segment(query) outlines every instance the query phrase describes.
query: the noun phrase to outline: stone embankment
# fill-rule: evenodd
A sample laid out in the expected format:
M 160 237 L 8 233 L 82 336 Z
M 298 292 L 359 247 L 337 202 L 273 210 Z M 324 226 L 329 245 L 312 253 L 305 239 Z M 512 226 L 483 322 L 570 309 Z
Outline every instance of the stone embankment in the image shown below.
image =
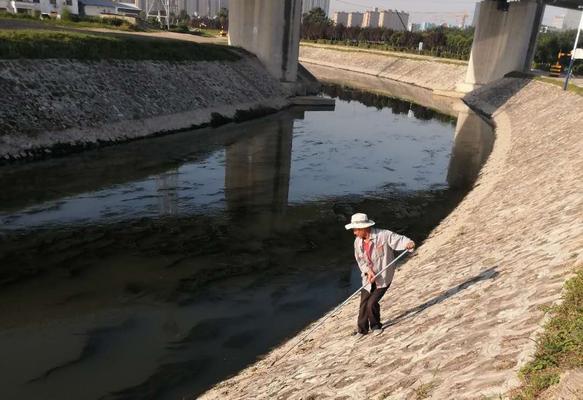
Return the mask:
M 219 384 L 203 395 L 202 399 L 478 399 L 503 397 L 519 383 L 517 371 L 532 356 L 536 338 L 545 317 L 540 307 L 559 301 L 563 284 L 573 270 L 583 265 L 583 157 L 583 135 L 583 97 L 561 91 L 558 87 L 535 81 L 507 78 L 466 96 L 465 102 L 494 119 L 497 137 L 494 148 L 473 189 L 460 204 L 434 231 L 418 251 L 397 273 L 391 288 L 381 303 L 385 330 L 379 337 L 368 336 L 358 341 L 351 337 L 359 300 L 354 300 L 317 330 L 310 339 L 281 359 L 299 336 L 290 340 L 232 378 Z
M 0 60 L 0 160 L 36 157 L 48 153 L 107 142 L 124 141 L 159 133 L 194 127 L 211 122 L 214 114 L 215 120 L 234 117 L 237 111 L 248 111 L 254 109 L 278 109 L 287 105 L 288 91 L 276 80 L 271 77 L 255 57 L 244 55 L 239 61 L 194 62 L 129 61 L 21 60 Z
M 380 51 L 349 48 L 344 48 L 340 46 L 332 46 L 303 44 L 300 48 L 300 62 L 305 63 L 319 65 L 371 75 L 422 87 L 445 94 L 458 95 L 454 93 L 457 84 L 463 82 L 467 71 L 467 63 L 463 61 L 439 59 L 430 57 L 389 53 Z

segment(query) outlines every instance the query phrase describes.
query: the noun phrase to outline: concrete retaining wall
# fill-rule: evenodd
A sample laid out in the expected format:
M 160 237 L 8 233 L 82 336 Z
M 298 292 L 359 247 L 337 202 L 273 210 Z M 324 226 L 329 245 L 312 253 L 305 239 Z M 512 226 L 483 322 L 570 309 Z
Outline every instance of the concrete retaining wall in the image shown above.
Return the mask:
M 302 44 L 300 48 L 300 59 L 301 63 L 313 64 L 367 74 L 402 82 L 441 92 L 454 92 L 457 84 L 464 81 L 467 69 L 467 64 L 460 61 L 437 60 L 429 57 L 420 57 L 413 55 L 394 56 L 387 52 L 370 51 L 348 48 Z
M 55 146 L 82 146 L 103 142 L 122 141 L 195 126 L 210 122 L 212 113 L 218 113 L 226 117 L 232 117 L 236 111 L 262 107 L 279 108 L 286 106 L 288 93 L 277 80 L 271 77 L 257 59 L 247 56 L 236 62 L 192 62 L 114 61 L 87 62 L 68 60 L 0 60 L 0 159 L 32 157 L 55 150 Z
M 583 122 L 583 97 L 562 91 L 558 87 L 534 81 L 507 78 L 478 90 L 464 100 L 474 108 L 494 118 L 497 138 L 491 155 L 473 189 L 453 212 L 438 226 L 414 256 L 397 273 L 393 284 L 381 303 L 385 330 L 382 335 L 355 340 L 351 336 L 357 314 L 358 298 L 354 300 L 317 330 L 310 338 L 273 365 L 298 339 L 292 339 L 237 375 L 210 390 L 201 398 L 258 399 L 344 398 L 363 399 L 415 399 L 421 394 L 434 399 L 463 399 L 498 398 L 520 383 L 516 373 L 533 353 L 536 335 L 541 329 L 544 313 L 540 307 L 558 302 L 565 281 L 573 270 L 583 266 L 583 184 L 581 180 L 583 139 L 578 128 Z

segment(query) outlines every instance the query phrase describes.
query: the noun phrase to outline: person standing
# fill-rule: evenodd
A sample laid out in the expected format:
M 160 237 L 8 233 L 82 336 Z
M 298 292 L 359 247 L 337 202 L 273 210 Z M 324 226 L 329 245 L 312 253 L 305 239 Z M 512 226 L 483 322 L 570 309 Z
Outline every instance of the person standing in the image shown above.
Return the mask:
M 355 257 L 362 276 L 362 288 L 357 325 L 356 337 L 361 337 L 369 332 L 369 328 L 376 335 L 382 333 L 382 324 L 380 318 L 380 307 L 379 302 L 390 286 L 395 272 L 395 265 L 388 268 L 375 278 L 374 276 L 393 261 L 394 257 L 393 251 L 413 250 L 416 244 L 407 237 L 385 229 L 372 228 L 376 223 L 363 213 L 356 213 L 351 218 L 351 223 L 344 226 L 348 230 L 352 230 L 355 236 L 354 247 Z

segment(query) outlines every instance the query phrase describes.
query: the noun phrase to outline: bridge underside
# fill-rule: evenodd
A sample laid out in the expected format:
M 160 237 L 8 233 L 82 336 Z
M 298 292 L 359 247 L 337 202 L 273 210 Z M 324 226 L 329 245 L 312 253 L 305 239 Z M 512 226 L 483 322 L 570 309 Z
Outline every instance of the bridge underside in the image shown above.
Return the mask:
M 465 83 L 459 85 L 458 90 L 465 92 L 494 81 L 513 71 L 528 71 L 533 59 L 536 41 L 546 5 L 575 9 L 583 6 L 583 0 L 482 0 L 479 4 L 474 40 Z M 265 65 L 271 74 L 283 82 L 293 82 L 297 81 L 301 9 L 301 0 L 239 0 L 231 2 L 230 15 L 229 44 L 243 48 L 255 54 Z

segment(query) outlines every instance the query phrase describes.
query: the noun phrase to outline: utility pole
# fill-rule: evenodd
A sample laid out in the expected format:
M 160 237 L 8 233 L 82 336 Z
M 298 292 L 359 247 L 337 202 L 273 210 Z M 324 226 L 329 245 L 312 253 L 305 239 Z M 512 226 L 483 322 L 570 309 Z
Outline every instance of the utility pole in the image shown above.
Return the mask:
M 583 30 L 583 11 L 582 11 L 579 25 L 577 31 L 574 47 L 571 54 L 571 58 L 564 85 L 563 90 L 567 90 L 569 81 L 576 56 L 578 46 L 578 42 L 581 30 Z M 579 8 L 583 8 L 580 5 Z

